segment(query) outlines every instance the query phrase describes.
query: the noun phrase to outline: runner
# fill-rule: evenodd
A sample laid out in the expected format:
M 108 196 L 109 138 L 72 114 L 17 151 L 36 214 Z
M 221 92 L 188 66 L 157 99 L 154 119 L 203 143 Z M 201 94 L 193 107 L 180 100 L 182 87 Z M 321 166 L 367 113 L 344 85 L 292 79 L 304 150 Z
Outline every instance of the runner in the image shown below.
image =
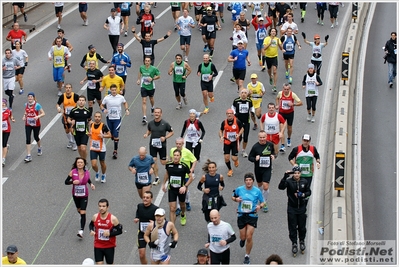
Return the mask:
M 149 5 L 145 5 L 143 9 L 143 12 L 139 12 L 138 17 L 135 24 L 140 25 L 141 23 L 141 36 L 145 36 L 147 32 L 148 33 L 149 33 L 151 37 L 153 34 L 153 28 L 155 25 L 155 17 L 151 12 L 151 6 Z M 132 29 L 133 35 L 135 30 L 133 26 Z M 136 9 L 137 7 L 137 2 L 136 4 Z M 144 3 L 146 2 L 142 2 L 140 3 Z
M 314 158 L 316 161 L 316 165 L 317 169 L 320 169 L 320 156 L 316 147 L 312 145 L 310 145 L 311 137 L 309 134 L 304 134 L 302 138 L 302 145 L 293 148 L 291 152 L 288 157 L 288 159 L 292 166 L 299 166 L 301 170 L 301 178 L 306 178 L 310 188 L 312 181 L 314 170 Z
M 99 169 L 97 163 L 97 159 L 99 159 L 101 167 L 102 174 L 101 179 L 101 183 L 106 183 L 106 165 L 105 161 L 106 151 L 106 143 L 104 138 L 111 138 L 111 133 L 107 126 L 102 122 L 102 116 L 101 112 L 97 111 L 94 115 L 94 122 L 90 126 L 90 130 L 88 134 L 90 138 L 90 157 L 92 168 L 96 172 L 95 177 L 96 182 L 100 181 L 99 178 Z
M 13 18 L 13 20 L 14 24 L 17 20 L 18 7 L 20 10 L 20 11 L 24 17 L 24 21 L 27 22 L 28 20 L 26 13 L 24 9 L 24 7 L 25 3 L 17 2 L 13 2 L 15 3 L 12 3 L 14 13 Z
M 137 243 L 139 254 L 141 264 L 145 265 L 147 264 L 146 251 L 146 247 L 147 243 L 144 239 L 144 235 L 147 228 L 149 224 L 152 224 L 155 220 L 155 211 L 159 208 L 152 203 L 153 197 L 153 193 L 148 190 L 143 192 L 142 197 L 142 203 L 138 204 L 134 220 L 133 220 L 135 224 L 139 223 L 139 228 L 137 234 Z M 130 164 L 129 167 L 130 169 Z
M 2 258 L 2 265 L 27 265 L 25 261 L 21 258 L 17 256 L 19 256 L 18 249 L 15 245 L 9 245 L 5 251 L 7 255 L 3 257 Z
M 233 62 L 233 66 L 232 70 L 233 74 L 233 77 L 237 85 L 238 91 L 243 87 L 243 83 L 245 79 L 246 73 L 246 61 L 249 67 L 251 64 L 249 57 L 249 51 L 244 48 L 244 41 L 240 39 L 237 43 L 237 48 L 231 51 L 229 56 L 228 57 L 227 61 L 229 62 Z
M 248 96 L 248 89 L 244 88 L 243 87 L 240 91 L 240 95 L 238 98 L 234 99 L 233 103 L 231 107 L 235 113 L 235 117 L 242 123 L 243 131 L 243 135 L 239 138 L 240 143 L 243 139 L 242 145 L 242 149 L 241 153 L 244 158 L 248 157 L 248 155 L 245 150 L 247 146 L 249 133 L 250 131 L 250 117 L 255 115 L 254 114 L 255 110 L 254 110 L 252 101 Z M 238 146 L 238 151 L 239 149 L 239 144 Z
M 161 164 L 165 165 L 167 161 L 167 147 L 166 140 L 171 137 L 174 133 L 172 128 L 168 122 L 162 119 L 162 108 L 154 108 L 154 120 L 150 121 L 147 126 L 147 130 L 143 137 L 146 138 L 151 135 L 149 146 L 150 146 L 150 154 L 153 158 L 155 163 L 154 166 L 155 181 L 153 183 L 154 186 L 159 184 L 160 180 L 159 180 L 157 159 L 158 153 L 159 155 Z
M 250 264 L 250 253 L 252 249 L 253 243 L 253 235 L 255 228 L 257 228 L 258 215 L 257 212 L 264 207 L 264 200 L 261 192 L 258 188 L 253 186 L 255 180 L 253 173 L 246 173 L 244 176 L 244 185 L 236 188 L 233 192 L 232 200 L 235 202 L 238 202 L 238 215 L 237 222 L 240 234 L 240 247 L 244 247 L 246 242 L 246 251 L 243 264 Z
M 175 59 L 177 59 L 173 62 L 172 62 L 169 68 L 168 73 L 169 75 L 173 75 L 173 86 L 175 93 L 175 97 L 178 103 L 176 107 L 178 110 L 182 108 L 182 105 L 181 98 L 183 98 L 184 104 L 187 105 L 188 103 L 187 97 L 185 91 L 186 82 L 187 78 L 191 73 L 191 68 L 188 64 L 187 62 L 183 62 L 182 59 L 183 58 L 181 54 L 176 54 Z
M 96 52 L 96 50 L 95 46 L 91 44 L 88 47 L 89 52 L 84 55 L 80 64 L 80 66 L 86 70 L 86 71 L 90 69 L 90 63 L 93 59 L 95 62 L 95 69 L 97 69 L 99 68 L 98 63 L 99 59 L 102 63 L 110 63 L 110 60 L 106 61 L 100 54 Z
M 215 8 L 216 16 L 219 17 L 220 20 L 223 24 L 224 22 L 224 13 L 223 15 L 224 9 L 224 3 L 222 2 L 214 2 Z
M 186 213 L 186 205 L 185 201 L 187 192 L 188 190 L 188 186 L 192 183 L 193 179 L 192 173 L 189 166 L 188 166 L 181 160 L 182 156 L 182 152 L 176 148 L 173 152 L 173 161 L 168 162 L 165 167 L 166 171 L 163 182 L 162 187 L 163 192 L 168 192 L 168 199 L 170 211 L 170 221 L 174 223 L 176 219 L 176 214 L 177 206 L 176 204 L 177 200 L 180 202 L 181 214 L 180 222 L 182 226 L 186 225 L 187 214 Z M 186 179 L 186 174 L 190 175 L 188 179 Z
M 179 235 L 175 226 L 173 222 L 167 221 L 165 218 L 165 210 L 159 207 L 155 212 L 155 221 L 147 226 L 144 236 L 144 239 L 151 249 L 150 256 L 151 254 L 151 264 L 169 264 L 171 258 L 170 253 L 170 249 L 176 247 L 178 241 Z M 173 233 L 173 238 L 171 237 L 171 233 Z
M 197 262 L 193 264 L 196 265 L 206 265 L 211 263 L 209 263 L 210 259 L 209 254 L 207 249 L 203 248 L 199 250 L 198 249 L 197 256 Z
M 237 24 L 241 25 L 242 29 L 242 30 L 245 34 L 245 35 L 248 39 L 248 31 L 250 27 L 251 24 L 249 20 L 245 18 L 246 12 L 247 11 L 241 11 L 239 14 L 239 16 L 235 22 L 234 24 L 237 25 Z M 244 48 L 246 49 L 247 48 L 247 44 L 244 44 Z
M 262 49 L 264 46 L 263 44 L 265 39 L 267 35 L 267 29 L 272 25 L 272 21 L 270 17 L 266 16 L 267 21 L 266 25 L 264 22 L 264 18 L 256 16 L 252 19 L 251 23 L 254 27 L 255 31 L 255 41 L 259 63 L 259 64 L 262 68 L 262 71 L 264 71 L 266 67 L 265 66 L 265 61 L 264 50 L 262 54 Z
M 131 13 L 130 9 L 133 4 L 132 2 L 122 2 L 120 8 L 121 16 L 123 20 L 124 28 L 123 26 L 122 30 L 124 29 L 125 31 L 124 36 L 126 37 L 128 36 L 129 22 L 129 18 L 131 14 Z
M 108 34 L 110 43 L 113 50 L 112 56 L 113 55 L 118 52 L 117 51 L 117 45 L 119 42 L 119 37 L 121 32 L 123 32 L 124 24 L 124 23 L 121 17 L 116 14 L 117 11 L 116 8 L 112 8 L 111 11 L 111 16 L 108 17 L 105 22 L 103 26 L 104 29 L 108 30 Z
M 183 52 L 184 56 L 184 61 L 187 63 L 190 50 L 191 37 L 192 35 L 191 28 L 195 28 L 195 23 L 192 17 L 190 15 L 189 17 L 189 12 L 186 8 L 183 11 L 183 16 L 179 17 L 176 23 L 177 26 L 176 26 L 179 31 L 180 39 L 180 47 Z
M 293 35 L 294 34 L 298 34 L 299 31 L 298 28 L 297 24 L 293 21 L 293 13 L 291 12 L 290 11 L 287 15 L 287 20 L 282 26 L 280 32 L 281 37 L 286 34 L 286 33 L 289 27 L 290 29 L 291 27 Z
M 148 154 L 145 147 L 140 147 L 137 155 L 132 158 L 128 166 L 128 168 L 135 178 L 135 184 L 139 195 L 144 201 L 144 192 L 151 191 L 151 186 L 152 176 L 154 173 L 154 166 L 155 162 L 152 156 Z M 152 198 L 152 192 L 151 194 L 151 200 Z M 143 232 L 145 231 L 140 228 Z M 153 215 L 153 213 L 150 214 Z
M 236 240 L 236 236 L 234 231 L 230 224 L 220 219 L 220 214 L 218 210 L 214 209 L 210 212 L 211 223 L 210 221 L 207 226 L 208 232 L 208 243 L 205 244 L 205 247 L 210 249 L 210 260 L 211 264 L 230 264 L 230 243 Z
M 143 61 L 145 64 L 145 60 L 148 56 L 151 60 L 151 65 L 155 66 L 155 56 L 154 51 L 155 45 L 163 41 L 169 37 L 173 31 L 169 30 L 165 36 L 158 39 L 151 39 L 152 36 L 151 33 L 147 32 L 144 35 L 144 38 L 138 36 L 135 30 L 135 27 L 132 27 L 132 32 L 134 36 L 137 40 L 142 46 L 143 56 Z
M 170 161 L 173 161 L 173 154 L 176 149 L 180 151 L 181 151 L 181 162 L 184 162 L 190 169 L 190 171 L 194 180 L 195 176 L 194 171 L 197 164 L 197 160 L 193 153 L 188 149 L 184 147 L 184 138 L 180 137 L 176 137 L 176 147 L 171 148 L 170 151 L 169 155 Z M 191 207 L 189 199 L 190 195 L 190 193 L 188 189 L 187 188 L 185 202 L 187 211 L 191 211 Z M 180 206 L 178 202 L 177 204 L 176 215 L 178 216 L 181 212 Z M 186 184 L 189 178 L 189 175 L 185 175 L 186 182 Z
M 117 93 L 117 86 L 114 84 L 110 86 L 110 90 L 111 94 L 105 96 L 100 107 L 102 111 L 107 115 L 107 124 L 110 131 L 112 135 L 112 139 L 114 143 L 113 159 L 117 159 L 118 154 L 117 149 L 118 151 L 119 137 L 119 133 L 122 121 L 121 110 L 121 105 L 123 104 L 125 111 L 125 115 L 128 116 L 130 114 L 127 102 L 123 95 Z
M 22 44 L 25 44 L 27 40 L 27 36 L 26 32 L 21 29 L 20 28 L 19 23 L 14 22 L 13 27 L 13 29 L 8 32 L 6 39 L 7 40 L 11 42 L 11 48 L 12 50 L 16 48 L 15 46 L 15 42 L 18 41 L 22 42 L 21 43 L 21 50 L 22 48 Z
M 203 192 L 202 203 L 202 210 L 204 214 L 205 221 L 208 223 L 211 222 L 210 213 L 212 209 L 220 210 L 223 205 L 221 196 L 221 192 L 225 186 L 224 179 L 223 175 L 217 173 L 217 163 L 208 159 L 203 166 L 202 169 L 205 173 L 201 178 L 197 185 L 197 189 Z
M 321 65 L 322 67 L 322 51 L 324 47 L 328 44 L 329 35 L 325 35 L 325 43 L 321 43 L 320 40 L 320 35 L 315 33 L 314 38 L 314 42 L 311 42 L 306 39 L 306 33 L 302 32 L 302 34 L 305 43 L 312 47 L 312 52 L 311 63 L 315 65 L 317 75 L 320 75 Z
M 391 37 L 386 43 L 384 47 L 385 57 L 386 62 L 388 62 L 388 83 L 390 88 L 393 88 L 393 82 L 396 77 L 396 68 L 397 62 L 396 64 L 397 54 L 397 43 L 396 39 L 397 37 L 396 32 L 391 32 Z
M 276 112 L 276 108 L 274 103 L 269 103 L 268 106 L 268 112 L 261 116 L 260 129 L 265 131 L 267 134 L 267 141 L 271 141 L 274 145 L 274 150 L 276 154 L 276 158 L 277 158 L 278 152 L 278 144 L 279 144 L 284 132 L 285 128 L 286 125 L 285 120 L 282 115 Z M 280 150 L 283 154 L 285 151 L 285 147 L 281 147 Z
M 114 260 L 115 251 L 116 243 L 116 236 L 123 233 L 123 226 L 119 222 L 116 216 L 113 215 L 108 211 L 109 207 L 109 203 L 107 199 L 100 199 L 98 203 L 99 212 L 93 215 L 89 227 L 91 236 L 94 236 L 94 257 L 97 264 L 104 264 L 104 256 L 107 264 L 113 264 Z
M 307 74 L 305 74 L 302 82 L 302 86 L 305 90 L 305 94 L 307 107 L 307 122 L 311 121 L 313 123 L 315 122 L 315 118 L 316 106 L 318 95 L 318 86 L 320 86 L 323 84 L 321 80 L 320 76 L 315 73 L 315 68 L 314 64 L 308 64 L 308 69 Z
M 72 52 L 73 48 L 72 44 L 70 43 L 68 39 L 65 38 L 65 33 L 63 29 L 58 29 L 57 32 L 58 37 L 60 37 L 62 38 L 62 42 L 61 44 L 69 49 L 69 52 Z M 66 70 L 69 72 L 71 71 L 71 64 L 68 64 L 67 59 L 65 59 L 64 70 Z M 63 76 L 63 80 L 65 80 L 65 71 L 64 71 Z M 57 45 L 55 41 L 53 41 L 53 46 Z
M 294 106 L 302 106 L 303 104 L 297 95 L 291 90 L 291 86 L 288 82 L 283 85 L 283 90 L 279 92 L 276 98 L 276 109 L 278 109 L 278 113 L 287 121 L 287 131 L 288 135 L 287 138 L 287 147 L 291 147 L 291 142 L 292 128 L 294 117 Z M 281 145 L 280 150 L 284 147 L 285 141 L 284 132 L 283 130 L 283 134 L 281 138 Z
M 19 62 L 19 66 L 23 66 L 18 69 L 15 70 L 15 77 L 16 77 L 15 81 L 19 83 L 20 88 L 19 93 L 20 95 L 24 93 L 24 91 L 23 86 L 24 88 L 23 76 L 25 69 L 28 65 L 28 55 L 25 50 L 22 50 L 21 47 L 22 46 L 20 41 L 16 41 L 15 43 L 15 47 L 16 47 L 12 52 L 12 57 L 18 60 Z
M 70 113 L 72 109 L 76 107 L 77 104 L 79 99 L 79 95 L 75 94 L 72 90 L 72 85 L 69 83 L 67 83 L 64 88 L 65 88 L 65 93 L 62 94 L 59 98 L 57 102 L 56 106 L 58 113 L 63 113 L 63 116 L 61 117 L 61 121 L 63 125 L 66 135 L 68 142 L 67 148 L 72 148 L 72 150 L 76 151 L 77 149 L 77 145 L 74 139 L 73 134 L 73 130 L 72 126 L 68 122 L 68 118 Z M 63 105 L 63 108 L 61 108 L 61 105 Z
M 15 83 L 15 79 L 16 71 L 25 65 L 21 65 L 21 64 L 22 63 L 12 56 L 12 52 L 11 49 L 6 49 L 5 52 L 5 56 L 2 60 L 2 65 L 3 87 L 3 91 L 4 89 L 6 95 L 8 95 L 9 101 L 9 106 L 12 111 L 12 107 L 14 96 Z
M 62 15 L 64 4 L 64 2 L 54 2 L 53 5 L 54 3 L 55 10 L 55 14 L 58 19 L 58 23 L 57 28 L 60 29 L 61 27 Z
M 258 134 L 258 142 L 253 145 L 250 152 L 248 157 L 249 161 L 254 162 L 254 171 L 259 190 L 262 188 L 262 194 L 265 201 L 265 204 L 263 208 L 263 212 L 268 212 L 269 208 L 268 206 L 269 184 L 271 179 L 272 171 L 272 162 L 275 158 L 276 151 L 274 149 L 274 144 L 267 140 L 267 135 L 264 130 L 260 130 Z
M 239 143 L 239 139 L 242 135 L 244 131 L 244 128 L 242 124 L 234 115 L 234 110 L 229 108 L 226 112 L 227 119 L 222 122 L 219 132 L 220 141 L 223 143 L 223 147 L 224 157 L 225 163 L 228 169 L 228 173 L 227 176 L 230 177 L 233 175 L 233 171 L 231 167 L 230 156 L 230 152 L 234 161 L 234 165 L 237 169 L 239 165 L 238 155 Z
M 215 78 L 218 74 L 218 72 L 214 64 L 211 62 L 209 54 L 204 54 L 203 57 L 203 63 L 201 63 L 198 67 L 197 74 L 200 78 L 200 84 L 202 92 L 203 100 L 203 102 L 205 106 L 203 113 L 206 114 L 209 112 L 208 101 L 208 96 L 210 102 L 214 102 L 214 95 L 213 91 L 214 89 L 213 82 L 213 78 Z
M 301 49 L 301 46 L 295 35 L 292 34 L 293 31 L 292 28 L 288 27 L 285 34 L 280 39 L 283 45 L 283 47 L 285 51 L 283 54 L 285 65 L 286 72 L 285 73 L 285 78 L 288 79 L 290 84 L 292 84 L 292 79 L 294 67 L 293 64 L 294 64 L 295 50 L 295 45 L 297 45 L 299 50 Z
M 113 58 L 112 56 L 111 64 L 115 66 L 116 74 L 122 78 L 125 84 L 126 84 L 127 74 L 127 68 L 130 68 L 132 64 L 131 65 L 131 60 L 129 55 L 128 54 L 124 52 L 124 44 L 120 43 L 119 43 L 117 47 L 117 49 L 118 53 L 114 54 Z M 124 95 L 124 94 L 125 93 L 121 94 Z
M 100 88 L 100 84 L 102 84 L 104 74 L 96 67 L 96 62 L 95 60 L 91 60 L 89 64 L 89 67 L 86 72 L 86 75 L 80 83 L 82 86 L 86 80 L 88 81 L 87 86 L 87 90 L 88 108 L 91 113 L 93 113 L 93 109 L 94 101 L 97 100 L 98 105 L 101 106 L 101 101 L 102 101 Z
M 53 61 L 53 78 L 54 80 L 57 84 L 58 92 L 58 96 L 62 96 L 62 88 L 64 81 L 64 75 L 65 61 L 69 59 L 71 57 L 71 53 L 67 47 L 62 45 L 62 37 L 57 37 L 55 40 L 56 45 L 53 45 L 48 53 L 48 57 L 50 61 Z
M 148 96 L 150 101 L 151 107 L 151 115 L 154 115 L 154 108 L 155 102 L 154 98 L 155 90 L 155 85 L 154 80 L 158 80 L 160 77 L 160 73 L 159 69 L 151 65 L 151 60 L 150 56 L 146 56 L 144 60 L 144 65 L 140 66 L 138 74 L 137 85 L 140 85 L 141 89 L 140 89 L 142 100 L 142 111 L 143 115 L 142 124 L 145 125 L 147 124 L 147 118 L 146 114 L 147 106 L 146 101 Z
M 252 9 L 252 18 L 259 17 L 259 19 L 262 15 L 262 12 L 264 8 L 265 3 L 253 2 L 249 2 L 249 7 L 253 8 Z
M 203 16 L 200 22 L 200 26 L 202 27 L 202 39 L 205 45 L 203 51 L 206 52 L 210 52 L 210 58 L 212 59 L 214 51 L 214 45 L 216 37 L 216 32 L 217 30 L 221 30 L 221 26 L 219 21 L 217 17 L 214 13 L 212 7 L 207 7 L 206 10 L 206 16 Z
M 271 28 L 269 31 L 269 36 L 264 39 L 263 47 L 262 50 L 262 54 L 264 54 L 266 59 L 265 59 L 267 67 L 267 71 L 269 76 L 270 85 L 274 86 L 273 87 L 272 90 L 273 92 L 277 92 L 276 86 L 278 77 L 277 73 L 278 61 L 278 46 L 283 53 L 285 52 L 280 39 L 276 36 L 277 32 L 276 28 Z
M 265 92 L 264 84 L 258 81 L 258 77 L 256 73 L 254 73 L 250 76 L 251 80 L 250 84 L 249 82 L 246 88 L 250 91 L 248 96 L 252 101 L 253 107 L 255 110 L 255 116 L 252 112 L 251 114 L 251 118 L 254 123 L 254 125 L 253 130 L 257 130 L 258 126 L 256 119 L 261 119 L 262 111 L 261 107 L 262 105 L 262 98 Z M 256 118 L 255 117 L 256 114 Z
M 72 168 L 67 177 L 65 181 L 65 185 L 72 185 L 72 194 L 75 205 L 80 216 L 80 229 L 77 235 L 78 237 L 83 238 L 83 235 L 86 222 L 86 210 L 88 202 L 88 198 L 89 192 L 87 184 L 89 184 L 92 190 L 95 190 L 95 185 L 91 182 L 90 177 L 90 171 L 86 169 L 87 162 L 85 158 L 77 157 L 73 163 Z
M 189 119 L 185 120 L 182 131 L 180 137 L 184 137 L 184 134 L 187 129 L 186 138 L 186 145 L 185 143 L 186 148 L 192 152 L 197 160 L 198 161 L 200 161 L 200 158 L 201 148 L 204 136 L 206 132 L 202 123 L 197 116 L 197 111 L 194 109 L 190 109 L 189 112 Z
M 11 130 L 11 120 L 14 124 L 15 120 L 13 116 L 12 112 L 7 106 L 7 101 L 4 97 L 2 100 L 2 152 L 2 166 L 5 167 L 6 157 L 9 149 L 8 140 L 10 136 Z
M 105 95 L 111 94 L 110 93 L 110 89 L 111 85 L 115 84 L 117 87 L 117 94 L 125 95 L 125 84 L 123 80 L 120 76 L 116 75 L 115 71 L 116 71 L 114 66 L 110 65 L 108 68 L 109 74 L 104 76 L 103 77 L 99 91 L 102 92 L 105 88 Z
M 26 162 L 32 162 L 31 149 L 31 135 L 33 130 L 34 139 L 37 143 L 38 149 L 37 155 L 40 156 L 42 155 L 42 151 L 41 140 L 39 136 L 41 125 L 40 118 L 45 116 L 45 113 L 42 107 L 36 100 L 35 94 L 33 92 L 29 92 L 27 96 L 28 101 L 25 105 L 25 109 L 24 114 L 22 119 L 25 121 L 26 146 L 27 155 L 24 160 Z
M 292 252 L 295 257 L 298 250 L 297 243 L 299 234 L 300 249 L 303 255 L 306 245 L 305 247 L 306 227 L 306 221 L 307 217 L 306 210 L 307 203 L 306 199 L 311 195 L 310 183 L 308 183 L 307 179 L 301 177 L 301 168 L 297 166 L 293 166 L 292 171 L 286 171 L 283 177 L 278 186 L 279 190 L 287 190 L 288 203 L 287 208 L 287 215 L 288 223 L 289 237 L 292 243 Z M 292 178 L 289 174 L 293 174 Z
M 83 26 L 88 26 L 88 18 L 87 13 L 88 7 L 88 3 L 84 2 L 79 2 L 79 12 L 81 17 L 83 21 Z
M 323 27 L 324 23 L 323 21 L 324 19 L 324 13 L 326 9 L 327 11 L 327 6 L 328 6 L 326 2 L 316 2 L 316 6 L 318 19 L 317 24 L 322 25 Z
M 181 6 L 181 2 L 170 2 L 171 9 L 173 21 L 174 23 L 174 31 L 177 31 L 177 21 L 180 15 Z
M 77 106 L 71 110 L 67 118 L 67 122 L 73 127 L 73 133 L 76 144 L 78 147 L 78 151 L 80 156 L 85 159 L 87 158 L 87 148 L 89 128 L 89 123 L 91 120 L 91 113 L 85 106 L 86 101 L 86 97 L 80 94 L 78 101 Z

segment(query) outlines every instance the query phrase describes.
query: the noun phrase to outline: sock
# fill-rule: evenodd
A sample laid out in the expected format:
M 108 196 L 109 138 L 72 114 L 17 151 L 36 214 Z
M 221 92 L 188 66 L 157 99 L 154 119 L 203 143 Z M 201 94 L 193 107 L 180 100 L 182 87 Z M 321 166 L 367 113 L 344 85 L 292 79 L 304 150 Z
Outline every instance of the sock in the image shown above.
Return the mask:
M 74 138 L 72 134 L 73 133 L 68 133 L 67 136 L 69 140 L 71 143 L 75 143 Z
M 86 222 L 86 214 L 81 214 L 81 221 L 80 219 L 81 226 L 81 230 L 85 230 L 84 229 Z
M 114 139 L 114 150 L 118 150 L 118 146 L 119 140 Z
M 14 15 L 13 18 L 14 23 L 16 23 L 17 19 L 17 15 Z
M 260 61 L 262 60 L 262 56 L 260 55 L 258 55 L 259 62 Z
M 233 169 L 231 168 L 231 164 L 230 161 L 226 162 L 225 163 L 229 170 Z
M 20 90 L 23 90 L 22 86 L 21 88 L 20 86 Z
M 213 55 L 214 50 L 212 48 L 210 51 L 210 56 L 214 56 Z
M 245 258 L 246 257 L 248 256 L 249 258 L 249 254 L 245 254 Z
M 263 55 L 262 60 L 263 65 L 265 65 L 266 60 L 266 56 L 264 56 Z
M 263 190 L 262 188 L 262 193 L 264 197 L 265 202 L 267 202 L 268 197 L 269 193 L 269 189 L 267 190 Z
M 190 191 L 188 189 L 186 193 L 185 203 L 189 203 L 190 202 L 189 199 L 190 195 Z

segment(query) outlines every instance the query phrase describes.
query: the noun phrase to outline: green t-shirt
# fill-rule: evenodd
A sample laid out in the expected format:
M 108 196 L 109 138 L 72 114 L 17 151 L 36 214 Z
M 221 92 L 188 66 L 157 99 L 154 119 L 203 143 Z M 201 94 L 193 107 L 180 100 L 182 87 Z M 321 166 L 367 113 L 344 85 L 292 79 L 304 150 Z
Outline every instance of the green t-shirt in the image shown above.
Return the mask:
M 148 69 L 147 69 L 145 65 L 141 65 L 143 66 L 140 66 L 141 80 L 141 87 L 146 89 L 147 90 L 153 90 L 154 88 L 154 82 L 153 80 L 149 81 L 148 80 L 149 77 L 153 78 L 160 75 L 159 69 L 151 65 L 150 65 Z

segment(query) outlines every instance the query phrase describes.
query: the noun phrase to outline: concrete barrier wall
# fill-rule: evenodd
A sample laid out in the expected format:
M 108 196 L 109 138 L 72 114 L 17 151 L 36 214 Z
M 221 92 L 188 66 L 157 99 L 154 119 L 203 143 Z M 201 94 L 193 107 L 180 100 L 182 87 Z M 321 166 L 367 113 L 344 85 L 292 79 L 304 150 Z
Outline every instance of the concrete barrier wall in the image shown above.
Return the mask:
M 3 25 L 11 21 L 13 21 L 13 17 L 14 13 L 13 9 L 12 2 L 4 2 L 6 3 L 2 3 L 2 9 L 3 13 L 2 20 Z M 24 8 L 25 12 L 26 12 L 36 7 L 43 3 L 35 2 L 25 2 L 25 6 Z M 16 15 L 20 16 L 21 14 L 18 8 L 18 14 Z

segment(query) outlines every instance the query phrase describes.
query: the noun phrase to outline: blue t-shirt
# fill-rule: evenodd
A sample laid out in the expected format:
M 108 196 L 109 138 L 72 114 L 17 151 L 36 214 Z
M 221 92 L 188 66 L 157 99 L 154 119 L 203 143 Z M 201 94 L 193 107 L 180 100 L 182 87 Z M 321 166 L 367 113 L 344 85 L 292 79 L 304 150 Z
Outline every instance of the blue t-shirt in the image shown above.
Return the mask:
M 136 173 L 135 182 L 141 184 L 147 184 L 151 183 L 151 176 L 149 173 L 151 166 L 154 162 L 153 157 L 147 154 L 143 160 L 141 160 L 139 155 L 133 157 L 129 164 L 129 167 L 135 167 L 136 169 Z
M 233 58 L 238 57 L 236 61 L 233 62 L 233 69 L 245 70 L 246 68 L 246 59 L 249 53 L 248 50 L 242 49 L 244 50 L 233 49 L 230 54 Z
M 264 199 L 262 193 L 259 188 L 255 187 L 252 187 L 252 189 L 248 190 L 245 185 L 235 188 L 235 192 L 233 194 L 234 197 L 239 197 L 243 200 L 242 201 L 238 203 L 238 217 L 242 216 L 244 212 L 245 213 L 249 213 L 249 216 L 253 217 L 257 217 L 257 214 L 255 214 L 256 206 L 259 203 L 263 203 Z

